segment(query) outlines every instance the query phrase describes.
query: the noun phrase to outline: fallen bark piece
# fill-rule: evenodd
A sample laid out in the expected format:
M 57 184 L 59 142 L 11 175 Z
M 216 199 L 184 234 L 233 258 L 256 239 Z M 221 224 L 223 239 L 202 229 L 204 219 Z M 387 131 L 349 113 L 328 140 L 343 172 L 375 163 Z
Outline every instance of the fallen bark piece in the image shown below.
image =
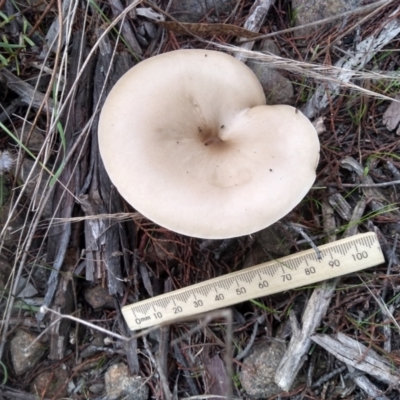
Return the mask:
M 335 356 L 339 360 L 351 366 L 372 376 L 376 379 L 395 387 L 399 387 L 400 372 L 391 364 L 372 350 L 367 348 L 365 345 L 341 333 L 338 333 L 334 335 L 327 335 L 317 334 L 312 336 L 311 339 L 313 341 Z
M 134 9 L 136 13 L 136 15 L 142 16 L 154 21 L 165 21 L 165 16 L 162 14 L 153 10 L 152 8 L 148 7 L 142 7 L 144 8 L 140 8 Z
M 45 59 L 48 52 L 56 52 L 59 46 L 59 41 L 58 36 L 61 31 L 62 38 L 60 42 L 63 47 L 66 41 L 67 30 L 68 30 L 67 26 L 74 17 L 75 10 L 72 10 L 71 4 L 71 0 L 65 0 L 62 5 L 62 17 L 61 15 L 62 22 L 62 26 L 60 30 L 60 18 L 57 16 L 53 21 L 48 30 L 46 37 L 46 43 L 42 52 L 38 58 L 42 60 Z
M 367 199 L 363 196 L 357 203 L 354 209 L 350 220 L 348 226 L 345 231 L 343 237 L 344 238 L 353 236 L 359 233 L 358 228 L 358 226 L 362 220 L 366 207 L 367 203 Z
M 78 74 L 81 69 L 81 62 L 87 53 L 86 37 L 81 31 L 77 31 L 72 40 L 71 60 L 66 87 L 66 92 L 74 91 L 69 100 L 64 103 L 66 112 L 62 112 L 60 116 L 60 122 L 64 132 L 66 147 L 65 153 L 69 161 L 65 164 L 54 188 L 52 196 L 52 217 L 61 218 L 66 221 L 73 216 L 76 203 L 75 190 L 81 185 L 80 178 L 86 175 L 85 160 L 79 161 L 69 156 L 74 150 L 74 146 L 79 137 L 76 133 L 84 126 L 89 117 L 89 112 L 85 106 L 89 101 L 91 73 L 90 66 L 88 63 L 78 79 Z M 61 277 L 60 271 L 63 265 L 70 244 L 72 228 L 69 221 L 62 224 L 51 224 L 49 231 L 49 237 L 47 243 L 47 250 L 46 261 L 53 266 L 47 282 L 47 288 L 42 305 L 49 308 L 56 294 Z M 37 314 L 38 321 L 42 321 L 45 315 L 41 312 Z M 72 89 L 79 78 L 80 90 Z M 63 309 L 54 308 L 62 313 Z M 82 154 L 87 154 L 83 147 Z
M 86 277 L 91 280 L 100 279 L 107 270 L 109 295 L 123 294 L 123 283 L 121 267 L 126 261 L 123 242 L 127 240 L 125 230 L 119 225 L 107 219 L 87 219 L 85 223 L 86 261 Z M 91 163 L 94 172 L 89 175 L 81 192 L 80 200 L 82 209 L 87 217 L 107 213 L 115 213 L 122 209 L 121 199 L 116 191 L 112 188 L 111 183 L 104 169 L 104 165 L 99 158 L 97 135 L 98 115 L 93 120 L 91 148 Z M 96 63 L 94 74 L 93 103 L 102 106 L 105 96 L 109 89 L 123 73 L 127 71 L 131 65 L 131 60 L 127 53 L 116 54 L 108 77 L 112 47 L 110 41 L 106 37 L 101 41 L 99 57 Z M 98 31 L 98 36 L 102 35 L 102 30 Z
M 27 83 L 9 71 L 5 68 L 0 69 L 0 82 L 11 90 L 19 95 L 22 102 L 30 106 L 35 110 L 39 110 L 43 102 L 45 106 L 41 109 L 43 113 L 53 113 L 53 102 L 51 98 L 45 98 L 44 94 L 35 89 L 33 86 Z
M 209 354 L 204 354 L 203 363 L 204 368 L 205 372 L 204 377 L 205 381 L 207 384 L 207 392 L 209 395 L 209 400 L 217 400 L 226 395 L 229 391 L 230 379 L 227 374 L 224 362 L 218 354 L 212 357 L 209 356 Z
M 327 200 L 323 200 L 321 207 L 322 211 L 323 221 L 324 232 L 330 234 L 327 238 L 328 242 L 332 242 L 338 239 L 335 233 L 336 228 L 335 213 L 334 207 L 331 207 L 331 206 Z
M 398 126 L 400 122 L 400 94 L 398 94 L 394 97 L 396 101 L 392 101 L 392 102 L 386 110 L 383 115 L 382 121 L 389 131 L 391 131 L 395 130 Z M 396 132 L 397 135 L 400 135 L 400 127 L 399 127 Z
M 120 23 L 122 36 L 125 40 L 127 44 L 135 54 L 140 55 L 144 54 L 140 46 L 133 30 L 131 26 L 127 20 L 123 19 Z M 120 0 L 109 0 L 114 17 L 117 17 L 123 12 L 124 8 Z
M 72 314 L 75 309 L 73 282 L 73 276 L 72 272 L 75 266 L 77 265 L 79 257 L 79 250 L 75 247 L 69 247 L 66 252 L 61 268 L 62 273 L 59 274 L 58 284 L 54 294 L 54 298 L 51 304 L 51 308 L 59 313 L 66 314 Z M 49 335 L 50 343 L 49 360 L 62 360 L 65 356 L 70 336 L 71 321 L 67 319 L 60 319 L 58 315 L 52 313 L 49 316 Z
M 332 193 L 329 197 L 328 201 L 331 206 L 332 206 L 334 210 L 340 217 L 346 221 L 350 221 L 351 220 L 352 212 L 350 204 L 347 201 L 340 193 Z

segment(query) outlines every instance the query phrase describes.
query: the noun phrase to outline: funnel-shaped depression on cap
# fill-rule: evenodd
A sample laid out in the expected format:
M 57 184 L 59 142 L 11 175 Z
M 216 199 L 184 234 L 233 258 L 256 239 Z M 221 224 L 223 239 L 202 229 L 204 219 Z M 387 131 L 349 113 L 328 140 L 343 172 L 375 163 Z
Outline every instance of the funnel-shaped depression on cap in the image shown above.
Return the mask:
M 110 178 L 123 197 L 136 209 L 151 220 L 168 229 L 191 236 L 216 239 L 234 237 L 252 233 L 272 224 L 292 210 L 307 193 L 315 179 L 315 171 L 319 157 L 319 141 L 315 130 L 310 121 L 300 112 L 288 105 L 266 106 L 262 87 L 251 70 L 233 57 L 216 51 L 200 50 L 179 50 L 154 57 L 140 63 L 125 74 L 112 89 L 101 112 L 99 127 L 99 142 L 101 155 Z

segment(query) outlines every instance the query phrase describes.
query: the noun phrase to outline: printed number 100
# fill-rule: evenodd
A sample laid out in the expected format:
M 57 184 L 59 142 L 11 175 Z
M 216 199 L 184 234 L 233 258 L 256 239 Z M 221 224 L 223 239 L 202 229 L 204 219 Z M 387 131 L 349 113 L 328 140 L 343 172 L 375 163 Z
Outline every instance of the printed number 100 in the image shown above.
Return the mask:
M 354 254 L 356 255 L 353 254 L 352 257 L 354 261 L 358 261 L 363 259 L 368 258 L 368 253 L 365 251 L 362 252 Z

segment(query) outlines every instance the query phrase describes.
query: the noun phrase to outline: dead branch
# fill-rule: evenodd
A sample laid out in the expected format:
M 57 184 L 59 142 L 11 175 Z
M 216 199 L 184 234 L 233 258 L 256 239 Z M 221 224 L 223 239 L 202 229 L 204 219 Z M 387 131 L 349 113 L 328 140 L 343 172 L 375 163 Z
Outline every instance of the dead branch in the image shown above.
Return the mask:
M 396 37 L 400 32 L 400 21 L 392 17 L 399 12 L 400 7 L 387 17 L 387 20 L 380 25 L 383 27 L 380 32 L 365 39 L 357 45 L 354 53 L 339 60 L 335 65 L 337 68 L 341 68 L 343 71 L 337 75 L 336 80 L 343 82 L 349 82 L 354 75 L 354 70 L 358 70 L 364 67 L 375 55 L 379 51 Z M 330 101 L 339 94 L 340 88 L 340 84 L 331 83 L 319 85 L 314 94 L 304 107 L 302 108 L 302 112 L 309 118 L 314 117 L 320 111 L 327 107 Z
M 327 310 L 332 296 L 333 296 L 338 279 L 324 282 L 319 288 L 315 289 L 307 304 L 302 320 L 302 328 L 299 327 L 294 315 L 291 315 L 292 337 L 286 352 L 276 372 L 274 382 L 283 390 L 288 391 L 296 377 L 298 372 L 306 360 L 305 356 L 311 344 L 311 336 L 319 325 Z

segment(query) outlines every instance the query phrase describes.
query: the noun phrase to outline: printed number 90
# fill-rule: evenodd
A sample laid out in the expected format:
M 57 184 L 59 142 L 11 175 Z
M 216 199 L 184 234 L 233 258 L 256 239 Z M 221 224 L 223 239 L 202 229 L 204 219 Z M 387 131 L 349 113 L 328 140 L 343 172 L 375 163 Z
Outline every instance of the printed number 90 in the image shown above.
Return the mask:
M 329 265 L 332 267 L 339 267 L 340 265 L 340 261 L 335 259 L 336 260 L 329 261 Z

